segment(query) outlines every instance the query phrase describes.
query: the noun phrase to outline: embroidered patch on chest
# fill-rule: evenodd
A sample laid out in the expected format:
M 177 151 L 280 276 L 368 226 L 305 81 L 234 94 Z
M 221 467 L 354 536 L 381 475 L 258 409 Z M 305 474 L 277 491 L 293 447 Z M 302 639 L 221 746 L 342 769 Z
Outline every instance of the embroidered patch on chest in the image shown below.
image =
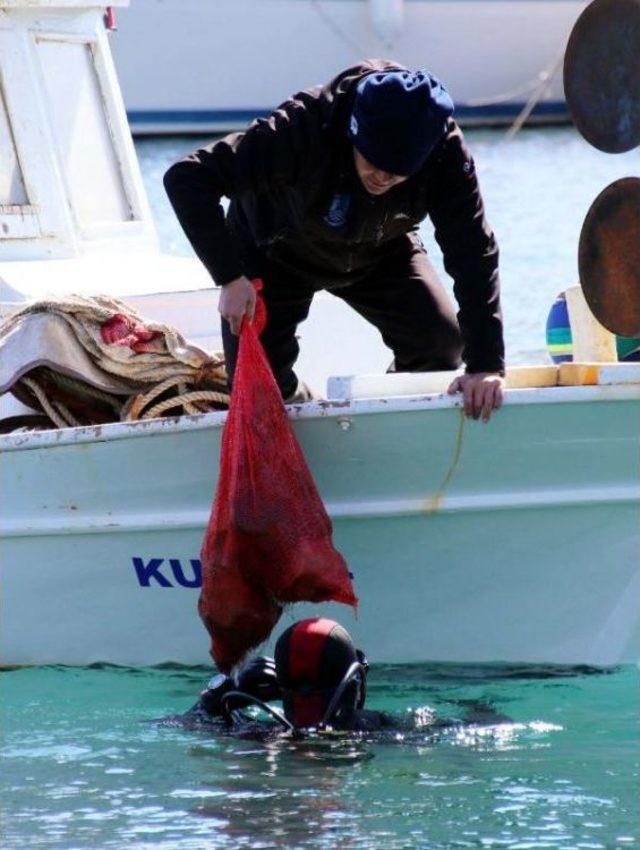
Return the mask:
M 348 212 L 351 202 L 351 195 L 347 193 L 337 193 L 332 200 L 328 212 L 323 218 L 326 223 L 332 227 L 336 228 L 344 226 L 346 222 Z

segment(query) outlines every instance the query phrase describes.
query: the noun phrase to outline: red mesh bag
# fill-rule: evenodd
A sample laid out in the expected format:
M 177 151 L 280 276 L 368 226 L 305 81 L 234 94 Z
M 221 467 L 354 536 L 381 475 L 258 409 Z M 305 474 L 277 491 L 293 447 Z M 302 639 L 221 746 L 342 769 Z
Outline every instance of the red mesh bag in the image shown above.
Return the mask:
M 332 544 L 332 527 L 288 419 L 279 390 L 258 338 L 266 323 L 266 309 L 258 295 L 254 324 L 243 321 L 229 414 L 222 437 L 220 475 L 214 504 L 202 547 L 203 584 L 199 600 L 199 613 L 210 635 L 212 657 L 221 671 L 228 672 L 245 654 L 267 639 L 278 620 L 284 603 L 336 601 L 355 606 L 357 602 L 345 561 Z

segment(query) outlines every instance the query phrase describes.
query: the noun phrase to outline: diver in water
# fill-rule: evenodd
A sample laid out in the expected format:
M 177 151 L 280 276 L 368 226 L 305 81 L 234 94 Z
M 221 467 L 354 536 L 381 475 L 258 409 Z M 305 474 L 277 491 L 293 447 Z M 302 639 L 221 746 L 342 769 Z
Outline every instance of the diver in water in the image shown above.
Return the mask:
M 252 705 L 259 706 L 268 712 L 278 724 L 289 730 L 302 729 L 372 731 L 391 725 L 394 721 L 386 714 L 365 709 L 368 663 L 363 653 L 356 648 L 348 632 L 337 622 L 322 617 L 296 622 L 279 637 L 275 649 L 275 659 L 259 656 L 245 664 L 232 676 L 219 675 L 212 678 L 195 706 L 183 716 L 185 720 L 219 723 L 237 729 L 251 722 L 240 710 Z M 281 710 L 268 704 L 275 701 L 282 702 Z
M 195 705 L 177 720 L 183 725 L 212 725 L 217 732 L 244 735 L 276 732 L 280 726 L 289 732 L 306 730 L 363 733 L 398 732 L 427 732 L 432 734 L 461 725 L 489 725 L 509 721 L 484 702 L 471 701 L 464 706 L 469 710 L 464 720 L 438 719 L 432 711 L 423 710 L 401 717 L 365 708 L 368 665 L 364 652 L 356 648 L 349 633 L 337 622 L 322 617 L 297 622 L 286 630 L 277 641 L 274 658 L 257 657 L 245 664 L 232 676 L 220 675 L 213 677 Z M 251 705 L 262 707 L 276 722 L 257 721 L 241 711 Z M 281 702 L 282 709 L 272 706 L 271 702 Z

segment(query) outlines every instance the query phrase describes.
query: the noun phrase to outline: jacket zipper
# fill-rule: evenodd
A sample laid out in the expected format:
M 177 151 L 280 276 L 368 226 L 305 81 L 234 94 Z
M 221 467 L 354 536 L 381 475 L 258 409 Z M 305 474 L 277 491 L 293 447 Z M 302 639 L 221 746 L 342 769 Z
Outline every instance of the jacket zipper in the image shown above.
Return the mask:
M 384 231 L 388 218 L 388 211 L 385 211 L 383 217 L 382 222 L 377 225 L 376 232 L 376 245 L 379 245 L 382 240 L 384 235 Z

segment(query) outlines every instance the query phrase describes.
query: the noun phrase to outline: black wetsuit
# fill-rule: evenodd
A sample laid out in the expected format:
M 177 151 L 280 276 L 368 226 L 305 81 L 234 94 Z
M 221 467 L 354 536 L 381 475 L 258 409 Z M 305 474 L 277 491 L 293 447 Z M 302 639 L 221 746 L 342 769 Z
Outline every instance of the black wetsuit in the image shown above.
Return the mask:
M 422 741 L 425 735 L 432 737 L 451 729 L 473 725 L 485 726 L 511 722 L 510 718 L 495 712 L 492 706 L 483 700 L 460 702 L 465 711 L 464 719 L 440 718 L 432 709 L 423 707 L 400 716 L 381 711 L 359 708 L 337 715 L 337 719 L 327 724 L 321 731 L 325 733 L 352 733 L 358 735 L 374 734 L 377 739 L 407 741 L 407 736 L 418 735 Z M 275 688 L 267 696 L 259 685 L 255 688 L 245 687 L 245 692 L 249 698 L 244 702 L 244 706 L 234 705 L 228 710 L 223 707 L 220 697 L 228 686 L 223 683 L 215 688 L 208 688 L 203 691 L 198 701 L 184 714 L 168 718 L 164 722 L 189 728 L 209 729 L 217 735 L 256 738 L 273 736 L 288 731 L 276 720 L 260 720 L 245 713 L 242 708 L 251 705 L 251 698 L 267 699 L 271 702 L 280 700 L 282 695 Z M 302 734 L 315 730 L 295 729 L 296 733 Z
M 197 727 L 210 727 L 220 734 L 245 734 L 253 732 L 280 732 L 285 730 L 276 721 L 258 720 L 248 716 L 241 710 L 234 710 L 227 714 L 215 714 L 207 711 L 200 699 L 194 706 L 182 715 L 170 719 L 184 726 Z M 385 712 L 359 708 L 352 713 L 348 723 L 332 725 L 326 728 L 336 731 L 346 731 L 359 733 L 406 728 L 416 728 L 413 724 Z M 434 721 L 434 727 L 443 725 Z

